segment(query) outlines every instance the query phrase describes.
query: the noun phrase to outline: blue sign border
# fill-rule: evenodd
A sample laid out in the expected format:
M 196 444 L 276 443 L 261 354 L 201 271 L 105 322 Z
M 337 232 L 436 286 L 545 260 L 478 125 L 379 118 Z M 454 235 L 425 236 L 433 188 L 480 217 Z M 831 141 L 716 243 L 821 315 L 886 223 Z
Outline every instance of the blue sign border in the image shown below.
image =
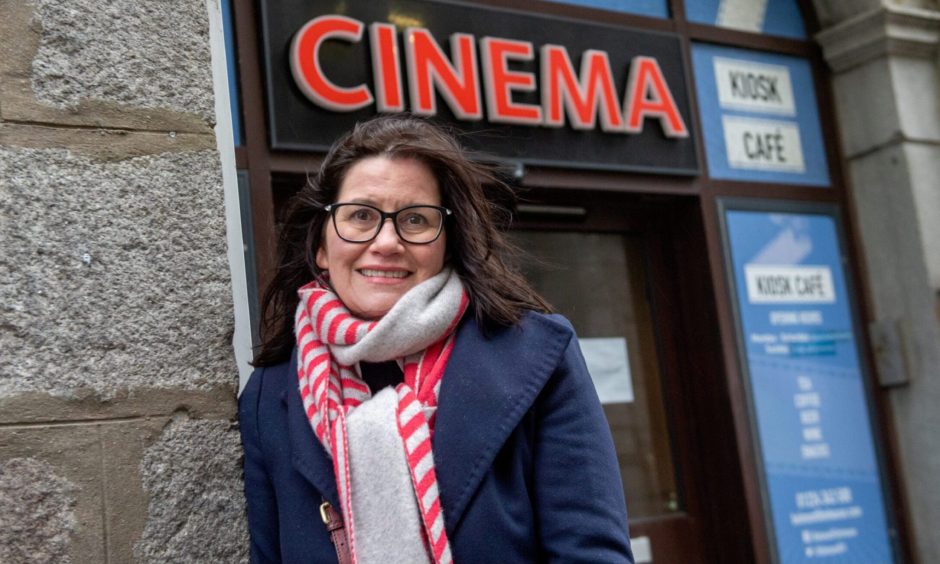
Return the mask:
M 691 57 L 703 140 L 709 177 L 713 179 L 791 184 L 828 188 L 831 184 L 825 141 L 823 137 L 811 64 L 808 59 L 788 55 L 696 42 L 691 44 Z M 799 127 L 805 171 L 793 172 L 735 168 L 729 165 L 725 142 L 723 117 L 778 121 Z M 784 116 L 755 110 L 751 111 L 721 107 L 713 64 L 716 58 L 732 59 L 747 62 L 785 67 L 789 72 L 794 98 L 795 116 Z
M 883 447 L 872 414 L 876 413 L 872 400 L 872 380 L 861 352 L 862 337 L 856 296 L 848 269 L 840 210 L 835 204 L 732 198 L 719 198 L 717 202 L 724 260 L 738 348 L 741 383 L 745 392 L 750 432 L 754 450 L 758 457 L 755 462 L 764 511 L 764 520 L 770 546 L 772 562 L 785 564 L 854 563 L 893 563 L 901 560 L 888 482 L 884 467 Z M 835 490 L 844 482 L 845 473 L 799 464 L 781 473 L 781 460 L 769 460 L 761 432 L 751 356 L 745 330 L 740 295 L 744 281 L 737 268 L 744 265 L 735 261 L 729 215 L 735 212 L 775 215 L 824 217 L 831 220 L 834 232 L 832 240 L 824 243 L 836 253 L 833 269 L 834 284 L 846 299 L 837 305 L 846 311 L 851 333 L 840 337 L 853 341 L 848 349 L 856 362 L 854 378 L 860 379 L 861 395 L 853 406 L 867 417 L 871 440 L 869 455 L 873 457 L 871 473 L 861 472 L 854 477 L 861 487 L 850 488 L 854 504 L 868 510 L 874 509 L 874 526 L 877 538 L 858 543 L 859 550 L 877 559 L 858 560 L 859 554 L 843 554 L 836 556 L 811 555 L 805 538 L 800 538 L 797 525 L 781 524 L 781 516 L 788 515 L 780 508 L 791 502 L 793 492 L 806 489 L 808 483 L 812 491 Z M 828 368 L 837 369 L 840 360 L 827 358 Z M 777 471 L 772 480 L 768 469 L 772 465 Z
M 669 18 L 669 8 L 667 4 L 667 0 L 631 0 L 627 1 L 619 0 L 547 0 L 551 3 L 578 6 L 601 9 L 617 12 L 652 17 L 661 19 L 665 19 Z

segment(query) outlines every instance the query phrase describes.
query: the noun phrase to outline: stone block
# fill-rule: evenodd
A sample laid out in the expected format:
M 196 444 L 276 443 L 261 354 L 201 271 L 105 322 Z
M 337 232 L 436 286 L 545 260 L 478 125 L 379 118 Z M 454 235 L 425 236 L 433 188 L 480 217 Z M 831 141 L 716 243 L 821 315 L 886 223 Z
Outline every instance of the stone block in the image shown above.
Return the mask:
M 76 523 L 73 508 L 75 504 L 74 493 L 78 488 L 68 480 L 57 475 L 54 467 L 42 461 L 30 458 L 14 458 L 0 464 L 0 525 L 0 561 L 10 564 L 19 562 L 48 563 L 71 561 L 68 552 L 70 537 Z
M 140 562 L 248 562 L 248 543 L 241 466 L 241 449 L 238 431 L 225 421 L 199 421 L 178 416 L 166 427 L 159 440 L 147 449 L 140 467 L 144 486 L 150 497 L 148 517 L 142 538 L 133 551 Z
M 911 186 L 924 254 L 924 262 L 927 267 L 930 287 L 935 292 L 940 289 L 940 186 L 937 181 L 940 177 L 940 146 L 926 143 L 909 143 L 904 146 L 905 158 L 910 165 L 911 175 Z M 940 118 L 932 122 L 940 126 Z M 934 102 L 940 99 L 939 93 Z
M 863 12 L 879 8 L 881 4 L 881 0 L 813 0 L 812 4 L 815 9 L 815 14 L 822 27 L 825 28 L 855 16 Z
M 937 0 L 812 0 L 812 5 L 815 9 L 815 15 L 823 29 L 857 17 L 861 14 L 881 9 L 886 5 L 896 7 L 929 10 L 934 10 L 938 8 Z
M 899 139 L 902 132 L 891 74 L 891 66 L 887 59 L 882 58 L 865 65 L 858 66 L 833 77 L 833 90 L 839 121 L 842 143 L 846 156 L 850 158 Z
M 206 6 L 202 1 L 174 0 L 157 4 L 122 1 L 116 2 L 33 0 L 0 0 L 0 38 L 0 89 L 3 93 L 2 119 L 23 122 L 185 132 L 211 133 L 215 122 Z
M 146 448 L 156 442 L 170 418 L 159 418 L 145 418 L 125 421 L 109 422 L 98 427 L 102 452 L 101 470 L 102 474 L 102 499 L 103 517 L 107 532 L 107 554 L 109 562 L 134 562 L 133 547 L 140 540 L 145 526 L 149 499 L 143 488 L 142 478 L 140 469 Z
M 102 516 L 101 485 L 101 446 L 96 425 L 21 426 L 0 428 L 0 508 L 0 561 L 13 564 L 40 562 L 105 562 L 104 542 L 105 530 Z
M 891 72 L 890 76 L 897 99 L 896 103 L 902 131 L 906 139 L 921 141 L 936 142 L 940 141 L 940 79 L 936 59 L 922 59 L 910 57 L 892 57 L 890 64 Z
M 68 397 L 51 395 L 44 392 L 25 392 L 0 397 L 0 424 L 38 424 L 54 422 L 82 421 L 150 417 L 165 417 L 177 412 L 184 412 L 195 418 L 229 419 L 234 417 L 236 410 L 236 393 L 234 378 L 227 382 L 216 385 L 209 389 L 172 389 L 156 387 L 146 388 L 123 389 L 103 399 L 93 388 L 70 389 Z
M 39 48 L 33 61 L 32 87 L 39 100 L 60 107 L 73 107 L 83 99 L 105 100 L 143 108 L 163 108 L 180 112 L 194 112 L 210 123 L 214 120 L 214 108 L 206 4 L 200 0 L 168 0 L 158 3 L 118 0 L 103 2 L 96 0 L 36 0 L 35 16 L 40 30 Z
M 89 157 L 95 160 L 117 161 L 139 156 L 172 152 L 189 152 L 216 149 L 216 140 L 212 135 L 190 133 L 133 131 L 124 129 L 103 129 L 93 130 L 82 128 L 68 128 L 0 122 L 0 146 L 12 146 L 42 149 L 66 148 L 76 155 Z
M 35 487 L 26 482 L 18 484 L 26 490 L 15 499 L 29 514 L 16 505 L 14 529 L 20 539 L 9 545 L 18 552 L 44 556 L 37 547 L 47 544 L 50 552 L 55 549 L 48 559 L 5 559 L 0 548 L 0 562 L 61 562 L 69 559 L 74 562 L 134 562 L 133 547 L 140 540 L 146 521 L 148 498 L 142 487 L 140 465 L 146 447 L 156 441 L 170 417 L 72 423 L 0 429 L 0 437 L 7 445 L 0 455 L 33 456 L 37 458 L 13 458 L 8 465 L 18 461 L 50 460 L 54 463 L 36 462 L 49 477 L 36 480 Z M 39 522 L 42 514 L 50 519 L 48 527 Z M 81 526 L 77 525 L 73 510 L 81 515 Z M 48 492 L 47 499 L 38 499 L 37 492 Z M 3 526 L 0 535 L 6 534 L 9 527 Z M 57 471 L 69 478 L 58 478 Z M 0 482 L 19 483 L 1 478 Z M 0 512 L 1 523 L 6 512 Z M 23 520 L 23 516 L 36 518 Z
M 238 433 L 228 420 L 192 420 L 181 412 L 172 417 L 144 417 L 121 420 L 100 420 L 91 422 L 0 426 L 0 542 L 0 562 L 14 564 L 40 562 L 247 562 L 247 529 L 241 477 L 241 451 Z
M 902 145 L 893 145 L 849 162 L 849 168 L 856 212 L 863 244 L 866 265 L 877 265 L 877 270 L 868 271 L 869 287 L 874 307 L 873 316 L 878 319 L 906 317 L 918 309 L 911 310 L 907 300 L 913 295 L 924 295 L 926 272 L 924 267 L 921 242 L 919 237 L 917 212 L 910 189 L 910 171 Z M 911 285 L 904 292 L 897 289 L 900 283 Z
M 940 400 L 940 379 L 936 378 L 940 359 L 940 328 L 934 313 L 934 290 L 930 285 L 924 249 L 934 249 L 936 242 L 924 240 L 921 222 L 937 210 L 921 210 L 920 190 L 936 191 L 936 164 L 922 161 L 937 158 L 927 147 L 904 143 L 885 148 L 850 163 L 855 208 L 860 226 L 874 316 L 876 320 L 897 320 L 904 336 L 903 345 L 910 372 L 908 385 L 892 389 L 888 395 L 892 408 L 894 436 L 889 438 L 896 444 L 900 459 L 901 480 L 905 488 L 915 551 L 920 561 L 932 562 L 940 558 L 940 551 L 934 530 L 940 504 L 940 492 L 935 485 L 940 466 L 940 438 L 936 431 L 940 426 L 940 413 L 936 408 Z
M 68 398 L 88 388 L 106 399 L 136 388 L 210 389 L 234 384 L 236 371 L 232 357 L 233 312 L 226 247 L 224 210 L 219 158 L 215 151 L 184 152 L 139 157 L 117 162 L 101 162 L 63 150 L 43 150 L 0 147 L 0 246 L 4 251 L 0 257 L 0 306 L 5 321 L 0 330 L 0 398 L 34 390 Z

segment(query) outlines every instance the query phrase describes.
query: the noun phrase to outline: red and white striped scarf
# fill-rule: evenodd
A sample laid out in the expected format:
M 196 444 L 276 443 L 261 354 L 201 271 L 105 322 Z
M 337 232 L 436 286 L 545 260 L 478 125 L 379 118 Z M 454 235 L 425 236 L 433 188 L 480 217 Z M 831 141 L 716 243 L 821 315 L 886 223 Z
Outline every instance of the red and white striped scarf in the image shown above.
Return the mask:
M 335 477 L 352 558 L 356 563 L 356 524 L 352 500 L 357 493 L 352 491 L 350 449 L 348 440 L 347 421 L 352 412 L 371 397 L 370 389 L 358 374 L 358 362 L 401 361 L 405 381 L 396 387 L 397 398 L 396 421 L 423 527 L 422 542 L 432 562 L 449 563 L 452 559 L 439 498 L 431 441 L 441 379 L 453 346 L 454 332 L 468 305 L 468 297 L 456 273 L 446 269 L 434 277 L 421 283 L 402 296 L 389 312 L 379 321 L 366 321 L 355 318 L 332 291 L 322 283 L 315 281 L 298 289 L 300 300 L 295 319 L 295 329 L 299 354 L 298 371 L 300 392 L 307 415 L 315 434 L 333 461 Z M 408 508 L 388 508 L 390 520 L 400 518 L 395 511 L 407 512 Z

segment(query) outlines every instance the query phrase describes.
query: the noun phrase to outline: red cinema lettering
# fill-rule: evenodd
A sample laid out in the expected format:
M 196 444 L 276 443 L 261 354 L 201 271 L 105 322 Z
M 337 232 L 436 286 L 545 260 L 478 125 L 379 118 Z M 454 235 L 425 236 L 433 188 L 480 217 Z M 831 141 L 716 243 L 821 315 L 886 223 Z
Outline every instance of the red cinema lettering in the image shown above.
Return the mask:
M 395 26 L 387 23 L 372 23 L 370 27 L 370 45 L 377 107 L 380 112 L 399 112 L 404 110 L 404 103 L 402 89 L 398 47 Z
M 601 128 L 605 131 L 623 131 L 623 123 L 607 52 L 588 50 L 582 56 L 579 79 L 575 77 L 573 66 L 566 50 L 563 46 L 548 44 L 541 47 L 541 68 L 542 102 L 545 114 L 544 124 L 553 127 L 564 126 L 566 112 L 574 129 L 594 129 L 599 105 L 601 108 Z
M 434 94 L 437 88 L 457 118 L 469 121 L 476 121 L 482 119 L 482 106 L 478 78 L 478 68 L 473 35 L 457 33 L 450 36 L 451 53 L 456 63 L 452 65 L 436 41 L 427 29 L 419 28 L 407 28 L 405 32 L 406 59 L 409 83 L 409 93 L 411 109 L 415 114 L 431 116 L 437 113 L 436 102 Z
M 444 51 L 428 29 L 415 27 L 404 30 L 404 54 L 400 52 L 396 27 L 390 23 L 375 22 L 368 27 L 373 85 L 339 86 L 327 77 L 321 65 L 321 48 L 327 40 L 360 43 L 365 26 L 361 21 L 342 15 L 324 15 L 308 21 L 295 35 L 290 46 L 291 73 L 300 91 L 316 105 L 337 112 L 351 112 L 375 103 L 379 112 L 397 112 L 409 110 L 418 115 L 431 116 L 438 114 L 437 99 L 438 93 L 458 120 L 479 122 L 484 116 L 482 92 L 485 96 L 487 117 L 490 122 L 559 128 L 568 123 L 574 130 L 591 130 L 598 126 L 605 132 L 641 133 L 647 118 L 658 120 L 666 137 L 687 138 L 690 134 L 657 60 L 646 55 L 632 58 L 621 106 L 608 53 L 590 48 L 582 53 L 577 71 L 565 46 L 554 44 L 543 45 L 536 54 L 533 42 L 495 37 L 484 37 L 478 41 L 482 60 L 478 63 L 475 36 L 465 33 L 454 33 L 449 38 L 449 52 Z M 514 100 L 515 95 L 538 92 L 539 103 L 528 103 Z M 538 73 L 511 67 L 515 64 L 532 64 L 537 55 L 539 67 Z M 408 91 L 407 103 L 404 93 L 401 56 L 407 69 Z
M 642 131 L 643 120 L 647 117 L 659 118 L 664 134 L 668 137 L 688 137 L 689 133 L 670 92 L 657 61 L 651 57 L 637 56 L 632 60 L 624 102 L 624 114 L 626 118 L 626 131 L 633 133 Z
M 342 87 L 335 84 L 326 77 L 320 65 L 319 52 L 322 43 L 330 39 L 341 40 L 353 43 L 360 41 L 364 26 L 362 22 L 348 17 L 336 15 L 327 15 L 315 18 L 302 27 L 293 38 L 290 50 L 290 60 L 291 70 L 296 83 L 305 96 L 321 107 L 339 112 L 350 112 L 364 107 L 372 103 L 373 97 L 367 86 L 361 84 L 354 87 Z
M 493 122 L 538 125 L 542 120 L 542 108 L 537 105 L 513 102 L 512 91 L 533 92 L 537 86 L 534 74 L 529 72 L 511 71 L 508 67 L 508 60 L 531 61 L 534 57 L 533 43 L 498 38 L 486 37 L 480 40 L 483 73 L 489 121 Z

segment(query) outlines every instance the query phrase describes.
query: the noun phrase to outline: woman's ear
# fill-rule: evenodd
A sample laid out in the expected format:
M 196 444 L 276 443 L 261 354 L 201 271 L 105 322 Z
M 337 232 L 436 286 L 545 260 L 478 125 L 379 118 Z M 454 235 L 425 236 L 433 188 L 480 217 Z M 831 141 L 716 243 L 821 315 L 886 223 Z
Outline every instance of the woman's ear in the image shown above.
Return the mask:
M 329 269 L 328 264 L 328 255 L 325 249 L 325 241 L 321 241 L 319 248 L 317 250 L 315 259 L 317 265 L 322 271 L 327 272 Z

